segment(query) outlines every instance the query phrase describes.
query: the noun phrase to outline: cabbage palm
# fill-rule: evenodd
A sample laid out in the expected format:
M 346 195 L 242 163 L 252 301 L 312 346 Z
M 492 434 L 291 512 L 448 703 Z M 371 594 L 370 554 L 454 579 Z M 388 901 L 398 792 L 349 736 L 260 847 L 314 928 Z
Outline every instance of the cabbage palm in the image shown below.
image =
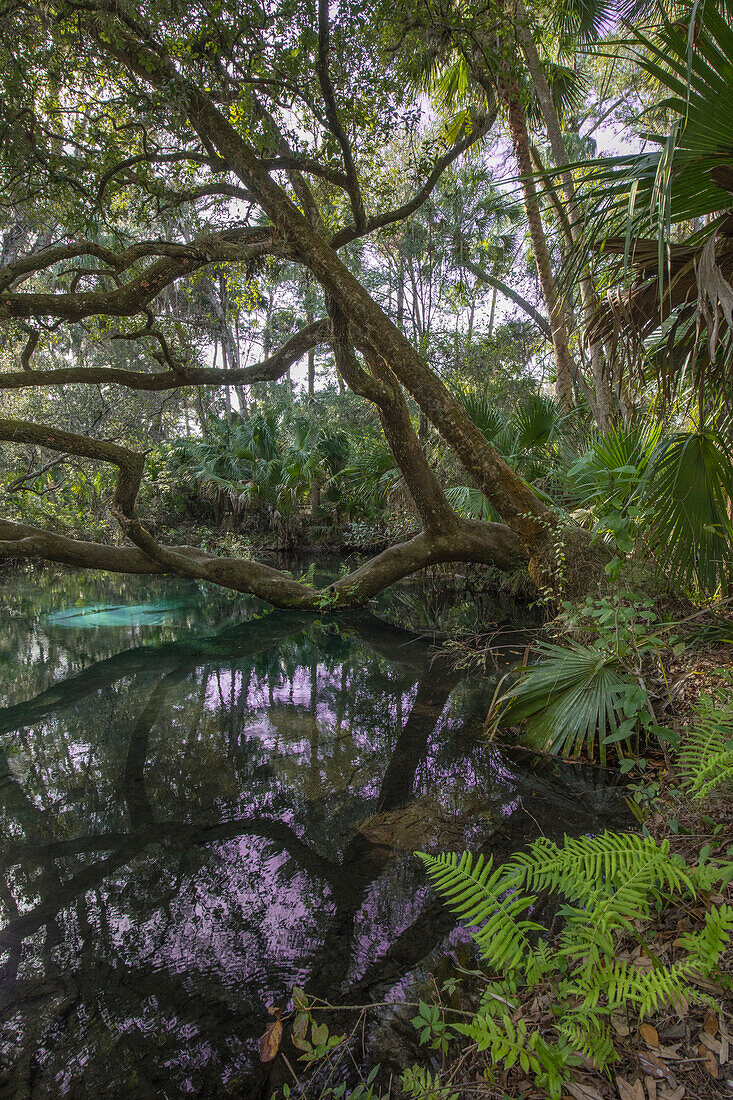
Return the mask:
M 669 389 L 679 385 L 690 372 L 699 385 L 727 381 L 733 364 L 733 215 L 733 82 L 730 77 L 733 40 L 729 6 L 725 3 L 676 5 L 680 17 L 672 21 L 661 10 L 660 23 L 652 37 L 633 27 L 624 45 L 639 66 L 666 95 L 661 104 L 674 118 L 668 133 L 649 136 L 654 148 L 636 155 L 601 159 L 583 169 L 591 207 L 582 248 L 577 251 L 571 270 L 576 272 L 590 246 L 619 257 L 615 270 L 616 282 L 590 328 L 593 337 L 615 341 L 622 335 L 629 362 L 643 363 L 643 343 L 656 352 L 655 363 Z
M 275 523 L 287 522 L 307 494 L 339 473 L 346 462 L 349 446 L 345 432 L 320 428 L 311 418 L 256 412 L 245 421 L 235 418 L 231 424 L 211 417 L 207 439 L 186 439 L 173 442 L 166 450 L 174 470 L 182 480 L 222 508 L 228 506 L 237 514 L 252 510 L 262 513 Z

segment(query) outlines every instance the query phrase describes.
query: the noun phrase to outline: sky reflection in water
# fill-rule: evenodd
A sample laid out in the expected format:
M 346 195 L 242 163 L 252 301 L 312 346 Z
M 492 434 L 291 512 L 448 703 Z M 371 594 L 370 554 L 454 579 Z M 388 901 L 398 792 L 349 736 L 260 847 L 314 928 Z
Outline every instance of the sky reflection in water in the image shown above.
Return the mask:
M 554 836 L 598 827 L 618 814 L 618 799 L 591 770 L 531 764 L 476 739 L 494 684 L 462 678 L 434 659 L 426 642 L 362 613 L 329 622 L 301 614 L 269 613 L 251 600 L 164 579 L 84 577 L 72 573 L 7 576 L 0 627 L 0 827 L 2 833 L 0 1047 L 7 1096 L 269 1096 L 274 1086 L 254 1053 L 269 1004 L 286 1005 L 293 983 L 344 1004 L 397 997 L 459 933 L 427 886 L 412 851 L 472 846 L 500 856 L 542 831 Z

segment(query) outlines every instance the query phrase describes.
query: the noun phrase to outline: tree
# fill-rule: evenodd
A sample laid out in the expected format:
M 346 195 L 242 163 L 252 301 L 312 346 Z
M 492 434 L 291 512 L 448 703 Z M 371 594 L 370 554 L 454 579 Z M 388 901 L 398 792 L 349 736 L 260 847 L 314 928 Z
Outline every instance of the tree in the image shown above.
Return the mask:
M 388 584 L 432 562 L 459 560 L 489 562 L 507 568 L 542 551 L 552 524 L 550 511 L 500 457 L 438 378 L 351 272 L 347 252 L 372 232 L 410 216 L 430 194 L 444 170 L 485 133 L 494 116 L 470 114 L 453 140 L 446 138 L 428 166 L 416 130 L 415 104 L 393 90 L 402 86 L 399 58 L 385 49 L 391 24 L 389 8 L 345 6 L 333 28 L 326 0 L 319 0 L 316 20 L 309 4 L 280 3 L 265 20 L 257 5 L 233 3 L 195 13 L 178 2 L 146 7 L 95 0 L 83 7 L 59 0 L 50 5 L 7 6 L 2 10 L 5 152 L 3 171 L 22 245 L 0 271 L 0 317 L 22 345 L 20 369 L 1 372 L 2 392 L 42 386 L 103 384 L 158 392 L 187 385 L 240 384 L 278 378 L 318 343 L 331 343 L 339 372 L 353 391 L 373 403 L 424 527 L 410 542 L 392 547 L 322 594 L 254 561 L 216 558 L 195 548 L 161 546 L 144 527 L 134 507 L 144 467 L 144 455 L 110 442 L 11 417 L 0 421 L 0 438 L 112 464 L 119 472 L 111 510 L 132 547 L 73 541 L 25 525 L 0 522 L 0 554 L 7 558 L 36 557 L 122 571 L 176 573 L 248 591 L 281 606 L 308 608 L 360 605 Z M 253 274 L 270 256 L 302 267 L 322 290 L 327 314 L 300 329 L 259 364 L 213 368 L 179 355 L 157 313 L 162 294 L 216 265 L 236 265 Z M 159 370 L 36 366 L 32 360 L 50 330 L 62 325 L 94 325 L 100 334 L 154 342 Z M 461 519 L 451 508 L 414 431 L 403 390 L 408 391 L 505 522 L 483 523 Z M 418 166 L 412 198 L 378 214 L 367 211 L 362 180 L 377 170 L 382 137 L 398 126 L 411 128 Z M 194 237 L 149 238 L 135 231 L 165 206 L 207 203 L 221 199 Z M 142 327 L 114 320 L 146 317 Z M 45 217 L 49 232 L 33 232 Z

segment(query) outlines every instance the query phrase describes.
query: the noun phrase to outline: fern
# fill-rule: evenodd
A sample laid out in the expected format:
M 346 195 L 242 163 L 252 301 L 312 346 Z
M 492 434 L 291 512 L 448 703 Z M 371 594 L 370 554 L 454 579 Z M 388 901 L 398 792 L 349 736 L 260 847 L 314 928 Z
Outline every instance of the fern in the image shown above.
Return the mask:
M 538 1086 L 545 1088 L 551 1100 L 560 1100 L 567 1069 L 579 1062 L 571 1045 L 562 1039 L 557 1043 L 547 1043 L 537 1031 L 528 1032 L 525 1022 L 521 1018 L 515 1023 L 506 1011 L 498 1017 L 479 1011 L 469 1024 L 454 1024 L 455 1031 L 471 1039 L 477 1046 L 479 1052 L 487 1052 L 493 1064 L 503 1063 L 507 1070 L 518 1064 L 525 1073 L 532 1073 Z
M 729 701 L 729 693 L 717 692 L 702 694 L 696 707 L 696 720 L 683 738 L 678 764 L 683 785 L 696 802 L 708 799 L 722 787 L 733 787 L 733 701 Z
M 688 873 L 670 858 L 668 840 L 659 845 L 652 837 L 606 832 L 595 838 L 566 838 L 562 848 L 545 838 L 538 838 L 528 852 L 516 854 L 508 866 L 517 875 L 517 881 L 534 892 L 552 890 L 560 893 L 572 901 L 589 898 L 592 892 L 604 889 L 609 892 L 628 885 L 635 879 L 656 883 L 672 892 L 689 891 L 694 893 L 692 881 Z
M 642 1018 L 662 1007 L 705 998 L 690 982 L 692 975 L 713 973 L 733 932 L 733 907 L 725 905 L 709 910 L 701 930 L 679 937 L 686 956 L 670 966 L 652 957 L 650 969 L 616 958 L 620 933 L 638 938 L 637 926 L 676 896 L 693 899 L 715 881 L 733 876 L 733 864 L 704 864 L 693 873 L 670 850 L 668 841 L 658 844 L 653 838 L 606 832 L 597 837 L 566 838 L 562 846 L 542 837 L 497 870 L 491 860 L 465 853 L 433 856 L 418 852 L 438 892 L 470 928 L 493 978 L 487 982 L 479 1009 L 470 1020 L 452 1024 L 455 1033 L 469 1038 L 496 1063 L 508 1070 L 518 1063 L 550 1097 L 560 1097 L 569 1067 L 581 1056 L 604 1070 L 616 1056 L 610 1026 L 611 1014 L 631 1008 Z M 524 986 L 543 987 L 550 1000 L 556 1039 L 550 1042 L 522 1018 L 518 988 Z M 559 911 L 564 923 L 557 946 L 540 937 L 543 927 L 525 916 L 540 892 L 554 893 L 566 902 Z
M 683 934 L 680 938 L 680 945 L 688 951 L 690 963 L 704 975 L 708 974 L 715 968 L 733 933 L 733 907 L 725 904 L 719 907 L 713 907 L 705 915 L 703 928 L 700 932 Z
M 452 910 L 471 928 L 477 929 L 472 934 L 481 951 L 483 958 L 495 969 L 523 969 L 528 977 L 536 972 L 536 961 L 530 945 L 529 934 L 543 927 L 535 922 L 520 919 L 520 915 L 532 905 L 534 898 L 513 893 L 501 868 L 493 871 L 493 859 L 480 856 L 475 861 L 470 853 L 464 853 L 459 857 L 453 853 L 436 856 L 417 853 L 424 863 L 428 874 L 436 888 Z

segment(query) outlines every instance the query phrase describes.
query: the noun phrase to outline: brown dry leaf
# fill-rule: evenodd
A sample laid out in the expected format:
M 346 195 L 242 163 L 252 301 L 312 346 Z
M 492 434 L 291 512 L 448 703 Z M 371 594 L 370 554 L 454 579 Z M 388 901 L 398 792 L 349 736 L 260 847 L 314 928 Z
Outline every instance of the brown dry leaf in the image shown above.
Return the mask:
M 658 1100 L 683 1100 L 686 1093 L 686 1089 L 684 1085 L 679 1085 L 673 1089 L 668 1086 L 661 1085 L 658 1094 Z
M 728 1063 L 730 1054 L 730 1045 L 727 1037 L 723 1036 L 721 1042 L 720 1063 L 724 1064 Z
M 660 1079 L 668 1075 L 667 1067 L 661 1059 L 651 1052 L 640 1052 L 638 1056 L 640 1065 L 644 1073 L 655 1078 Z
M 657 1083 L 652 1077 L 646 1077 L 645 1082 L 648 1098 L 648 1100 L 657 1100 Z
M 660 1033 L 660 1038 L 666 1043 L 686 1037 L 686 1029 L 683 1020 L 669 1021 Z
M 718 1014 L 712 1007 L 707 1014 L 704 1023 L 704 1031 L 713 1036 L 717 1035 L 718 1027 Z
M 267 1062 L 272 1061 L 277 1053 L 282 1036 L 283 1028 L 282 1022 L 278 1017 L 268 1024 L 265 1033 L 261 1036 L 259 1045 L 261 1062 Z
M 640 1079 L 636 1078 L 633 1084 L 620 1077 L 616 1077 L 616 1082 L 618 1093 L 620 1100 L 646 1100 L 642 1083 Z
M 722 1045 L 721 1041 L 715 1038 L 705 1030 L 700 1033 L 699 1038 L 706 1047 L 719 1057 L 721 1053 Z
M 718 1078 L 719 1075 L 718 1064 L 714 1054 L 705 1045 L 701 1043 L 698 1048 L 698 1052 L 703 1060 L 703 1064 L 713 1078 Z
M 574 1081 L 567 1083 L 566 1087 L 574 1100 L 603 1100 L 602 1096 L 594 1087 Z
M 655 1027 L 648 1023 L 643 1023 L 640 1027 L 641 1036 L 650 1047 L 659 1048 L 659 1036 Z
M 619 1015 L 613 1015 L 611 1018 L 611 1023 L 614 1030 L 617 1035 L 622 1038 L 626 1037 L 630 1034 L 630 1029 L 625 1018 Z

